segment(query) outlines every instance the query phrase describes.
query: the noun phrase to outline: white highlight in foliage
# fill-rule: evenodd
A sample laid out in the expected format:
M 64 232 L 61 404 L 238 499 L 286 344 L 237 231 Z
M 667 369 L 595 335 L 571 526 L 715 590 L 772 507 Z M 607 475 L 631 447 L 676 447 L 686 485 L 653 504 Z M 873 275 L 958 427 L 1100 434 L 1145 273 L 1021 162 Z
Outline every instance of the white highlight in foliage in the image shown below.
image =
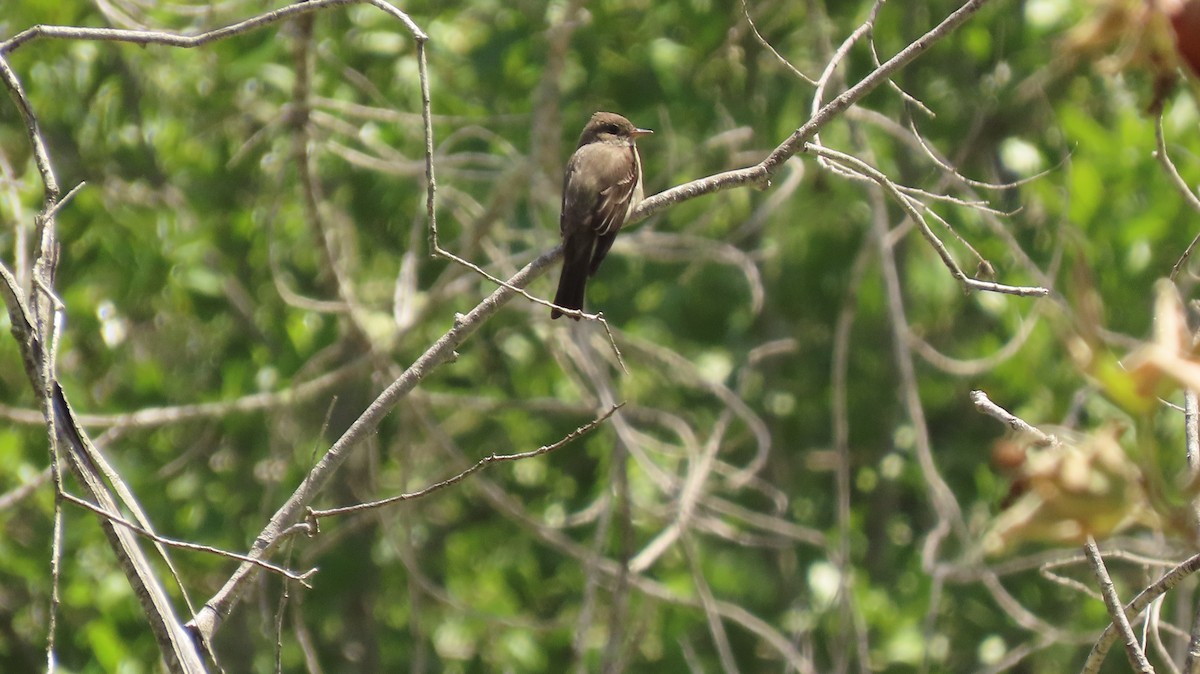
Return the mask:
M 840 587 L 841 579 L 841 573 L 834 565 L 826 561 L 819 561 L 808 567 L 807 580 L 813 595 L 814 607 L 826 607 L 831 605 L 836 597 Z
M 1038 29 L 1049 29 L 1057 27 L 1066 17 L 1070 4 L 1068 0 L 1028 0 L 1025 5 L 1025 19 L 1031 27 Z
M 1043 169 L 1045 162 L 1040 152 L 1033 144 L 1019 138 L 1011 137 L 1002 142 L 1000 148 L 1000 161 L 1007 169 L 1021 177 L 1030 177 Z
M 100 322 L 101 337 L 108 348 L 114 348 L 124 342 L 128 334 L 128 323 L 124 317 L 120 315 L 113 302 L 107 299 L 101 301 L 97 307 L 96 314 Z

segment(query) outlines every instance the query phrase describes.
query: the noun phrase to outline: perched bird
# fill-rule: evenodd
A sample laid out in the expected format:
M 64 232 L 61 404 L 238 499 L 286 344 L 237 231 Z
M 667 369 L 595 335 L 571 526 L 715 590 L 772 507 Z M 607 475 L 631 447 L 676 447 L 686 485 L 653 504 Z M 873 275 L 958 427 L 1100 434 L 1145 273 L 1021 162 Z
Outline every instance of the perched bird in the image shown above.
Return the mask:
M 554 304 L 566 309 L 582 310 L 587 279 L 594 274 L 611 247 L 621 227 L 643 197 L 641 161 L 634 140 L 653 131 L 637 128 L 623 116 L 607 112 L 596 112 L 583 129 L 578 145 L 566 167 L 560 221 L 560 232 L 563 239 L 564 259 Z M 556 319 L 563 314 L 559 309 L 552 309 L 551 318 Z

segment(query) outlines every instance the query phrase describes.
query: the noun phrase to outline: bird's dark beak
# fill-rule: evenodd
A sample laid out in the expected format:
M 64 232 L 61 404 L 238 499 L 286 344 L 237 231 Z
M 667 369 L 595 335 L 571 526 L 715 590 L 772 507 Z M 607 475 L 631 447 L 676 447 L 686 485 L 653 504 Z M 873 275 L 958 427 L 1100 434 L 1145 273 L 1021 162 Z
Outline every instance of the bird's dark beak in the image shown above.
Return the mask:
M 655 132 L 652 130 L 639 128 L 635 128 L 631 135 L 635 138 L 646 135 L 650 135 Z

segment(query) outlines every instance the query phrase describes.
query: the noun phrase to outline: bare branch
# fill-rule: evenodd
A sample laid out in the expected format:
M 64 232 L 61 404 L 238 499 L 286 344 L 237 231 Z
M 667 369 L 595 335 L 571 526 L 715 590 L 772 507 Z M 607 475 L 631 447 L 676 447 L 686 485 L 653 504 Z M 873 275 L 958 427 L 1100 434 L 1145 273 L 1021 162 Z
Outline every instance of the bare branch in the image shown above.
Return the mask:
M 757 165 L 696 180 L 670 189 L 643 200 L 629 219 L 629 223 L 637 222 L 674 204 L 706 194 L 749 184 L 767 187 L 776 172 L 791 158 L 823 127 L 937 42 L 949 34 L 990 1 L 988 0 L 969 0 L 935 27 L 914 41 L 878 68 L 824 106 Z
M 1153 670 L 1139 644 L 1138 638 L 1134 633 L 1094 540 L 1089 536 L 1085 548 L 1098 582 L 1105 603 L 1117 629 L 1122 636 L 1130 663 L 1136 671 L 1146 674 L 1153 674 Z
M 371 4 L 401 21 L 417 41 L 423 41 L 429 39 L 408 16 L 384 0 L 313 0 L 296 3 L 260 14 L 237 23 L 193 35 L 186 35 L 167 31 L 149 30 L 131 30 L 51 25 L 37 25 L 23 31 L 11 38 L 0 43 L 0 56 L 12 52 L 29 42 L 39 39 L 106 41 L 145 45 L 159 45 L 182 48 L 194 48 L 241 34 L 300 15 L 315 12 L 327 8 L 352 4 Z
M 455 357 L 455 349 L 464 342 L 495 313 L 517 294 L 508 287 L 502 285 L 466 315 L 456 315 L 454 325 L 432 345 L 368 406 L 358 418 L 330 448 L 287 500 L 276 512 L 257 538 L 249 554 L 254 558 L 262 558 L 277 544 L 283 531 L 302 516 L 304 510 L 342 464 L 355 446 L 374 430 L 395 404 L 415 388 L 430 372 Z M 195 628 L 208 639 L 232 609 L 246 583 L 254 575 L 255 565 L 243 564 L 214 597 L 209 600 L 193 620 Z M 510 279 L 507 284 L 520 289 L 545 270 L 556 259 L 555 250 L 540 256 Z
M 1175 587 L 1180 582 L 1200 569 L 1200 555 L 1195 555 L 1180 563 L 1143 590 L 1122 609 L 1127 618 L 1138 614 L 1148 606 L 1158 597 Z M 1121 633 L 1115 625 L 1110 624 L 1096 641 L 1082 669 L 1080 674 L 1094 674 L 1098 673 L 1108 651 Z

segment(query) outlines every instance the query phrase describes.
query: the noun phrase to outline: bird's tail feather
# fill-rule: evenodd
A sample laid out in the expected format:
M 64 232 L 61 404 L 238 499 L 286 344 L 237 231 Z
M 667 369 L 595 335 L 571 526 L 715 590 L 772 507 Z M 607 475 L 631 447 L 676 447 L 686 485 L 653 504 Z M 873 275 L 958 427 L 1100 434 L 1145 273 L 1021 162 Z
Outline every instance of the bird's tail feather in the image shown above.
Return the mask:
M 553 303 L 566 309 L 582 310 L 584 302 L 586 285 L 589 273 L 589 260 L 587 255 L 565 257 L 556 294 Z M 557 309 L 552 309 L 551 318 L 556 319 L 564 314 Z M 572 316 L 576 320 L 580 319 L 576 316 Z

